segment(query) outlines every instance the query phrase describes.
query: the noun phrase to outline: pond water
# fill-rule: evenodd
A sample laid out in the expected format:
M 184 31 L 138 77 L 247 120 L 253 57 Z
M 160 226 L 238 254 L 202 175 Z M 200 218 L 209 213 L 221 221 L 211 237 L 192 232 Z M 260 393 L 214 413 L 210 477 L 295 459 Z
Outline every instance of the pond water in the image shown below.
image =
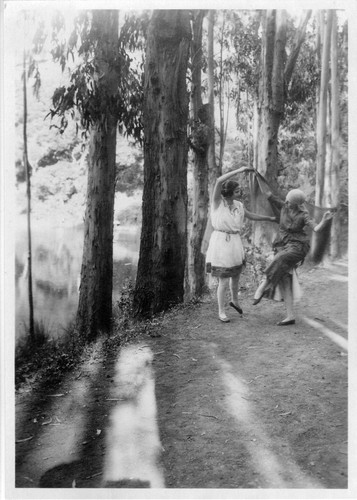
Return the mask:
M 32 231 L 32 268 L 34 312 L 35 320 L 44 326 L 53 338 L 59 336 L 75 317 L 78 302 L 83 242 L 83 228 L 37 228 Z M 140 238 L 140 227 L 117 227 L 114 232 L 113 249 L 113 301 L 117 300 L 123 286 L 128 279 L 135 280 L 136 275 Z M 27 236 L 25 228 L 17 231 L 16 237 L 15 262 L 16 295 L 15 314 L 16 339 L 21 338 L 25 332 L 25 327 L 29 322 L 27 256 Z

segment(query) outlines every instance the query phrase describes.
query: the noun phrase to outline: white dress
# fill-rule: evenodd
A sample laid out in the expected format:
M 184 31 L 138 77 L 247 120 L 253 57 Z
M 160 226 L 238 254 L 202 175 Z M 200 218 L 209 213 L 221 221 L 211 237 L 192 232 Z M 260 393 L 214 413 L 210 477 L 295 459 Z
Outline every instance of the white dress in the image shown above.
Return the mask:
M 244 261 L 245 254 L 240 235 L 244 218 L 244 208 L 241 202 L 233 200 L 233 209 L 229 208 L 226 202 L 223 198 L 217 209 L 211 208 L 211 220 L 213 228 L 209 243 L 206 257 L 207 271 L 212 273 L 212 276 L 225 277 L 237 276 L 241 271 Z

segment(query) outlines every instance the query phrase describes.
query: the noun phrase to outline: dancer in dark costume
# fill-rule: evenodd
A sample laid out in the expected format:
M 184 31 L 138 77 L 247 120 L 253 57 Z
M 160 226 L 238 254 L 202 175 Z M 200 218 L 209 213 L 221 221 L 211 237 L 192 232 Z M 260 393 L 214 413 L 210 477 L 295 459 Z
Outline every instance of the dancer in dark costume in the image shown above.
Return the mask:
M 304 205 L 305 201 L 305 196 L 303 192 L 297 189 L 290 190 L 286 197 L 285 202 L 270 192 L 266 192 L 269 201 L 275 210 L 280 210 L 279 232 L 273 243 L 273 249 L 276 254 L 272 262 L 264 271 L 264 278 L 262 282 L 259 286 L 254 296 L 254 305 L 258 304 L 263 296 L 273 298 L 276 291 L 277 287 L 281 288 L 282 295 L 284 299 L 287 314 L 286 318 L 278 323 L 279 326 L 295 324 L 294 305 L 293 280 L 296 279 L 295 267 L 303 261 L 310 248 L 309 237 L 306 231 L 306 227 L 311 227 L 313 231 L 318 232 L 322 230 L 333 216 L 331 212 L 326 211 L 318 225 L 310 216 Z

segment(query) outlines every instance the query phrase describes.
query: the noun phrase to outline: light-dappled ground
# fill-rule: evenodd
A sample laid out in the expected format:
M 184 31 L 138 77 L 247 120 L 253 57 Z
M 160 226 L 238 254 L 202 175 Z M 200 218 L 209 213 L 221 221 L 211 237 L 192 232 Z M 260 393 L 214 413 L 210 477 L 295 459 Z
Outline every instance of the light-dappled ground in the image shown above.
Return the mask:
M 348 384 L 347 373 L 348 351 L 347 340 L 348 264 L 345 258 L 330 265 L 301 268 L 300 277 L 304 293 L 297 310 L 296 325 L 280 327 L 275 324 L 285 316 L 283 304 L 263 299 L 258 306 L 253 306 L 251 291 L 242 291 L 243 317 L 230 309 L 231 323 L 219 323 L 214 294 L 197 305 L 173 311 L 159 318 L 148 334 L 116 352 L 104 356 L 100 341 L 77 369 L 67 377 L 60 386 L 50 390 L 25 388 L 16 395 L 16 427 L 16 488 L 127 488 L 138 487 L 244 489 L 260 488 L 347 489 L 347 398 Z M 113 490 L 111 498 L 122 497 L 123 492 Z

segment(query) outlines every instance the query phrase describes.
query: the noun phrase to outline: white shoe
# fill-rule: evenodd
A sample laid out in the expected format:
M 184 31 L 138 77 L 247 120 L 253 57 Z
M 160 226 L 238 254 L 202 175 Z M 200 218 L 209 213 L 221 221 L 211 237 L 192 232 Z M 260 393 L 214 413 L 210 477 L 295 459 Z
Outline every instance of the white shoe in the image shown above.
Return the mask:
M 230 321 L 230 319 L 225 315 L 227 314 L 222 313 L 224 314 L 219 314 L 219 317 L 220 321 L 224 322 L 225 323 L 231 322 Z

